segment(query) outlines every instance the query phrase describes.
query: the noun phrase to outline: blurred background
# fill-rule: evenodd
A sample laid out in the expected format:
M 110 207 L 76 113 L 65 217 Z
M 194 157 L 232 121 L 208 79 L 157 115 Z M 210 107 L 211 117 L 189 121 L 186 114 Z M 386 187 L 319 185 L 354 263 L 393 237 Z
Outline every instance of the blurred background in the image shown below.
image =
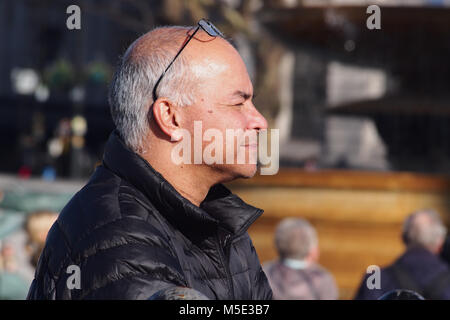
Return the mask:
M 249 229 L 262 262 L 276 258 L 273 237 L 275 225 L 284 217 L 301 217 L 309 220 L 317 230 L 320 243 L 320 262 L 335 276 L 341 299 L 351 299 L 368 265 L 387 265 L 403 250 L 400 235 L 402 221 L 412 210 L 431 208 L 439 212 L 448 225 L 450 209 L 450 142 L 449 138 L 450 122 L 450 0 L 224 0 L 220 1 L 206 0 L 1 0 L 0 5 L 0 232 L 1 246 L 0 271 L 0 299 L 24 298 L 33 275 L 33 266 L 49 226 L 70 197 L 82 187 L 101 159 L 104 145 L 113 127 L 107 100 L 107 89 L 119 57 L 135 39 L 157 25 L 195 25 L 200 18 L 208 18 L 230 39 L 244 59 L 255 88 L 255 104 L 267 119 L 271 128 L 280 128 L 280 172 L 273 176 L 258 176 L 253 179 L 231 183 L 230 187 L 246 201 L 265 210 L 265 214 Z M 373 3 L 381 7 L 381 30 L 369 30 L 365 23 L 370 16 L 365 9 Z M 68 30 L 66 8 L 74 4 L 81 8 L 81 29 Z

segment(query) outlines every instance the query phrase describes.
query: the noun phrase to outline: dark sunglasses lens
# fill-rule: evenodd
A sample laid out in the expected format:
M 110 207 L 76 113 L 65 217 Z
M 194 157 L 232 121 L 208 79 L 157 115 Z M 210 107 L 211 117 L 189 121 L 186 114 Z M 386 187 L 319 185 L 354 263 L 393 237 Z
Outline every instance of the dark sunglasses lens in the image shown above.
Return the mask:
M 206 20 L 202 19 L 197 23 L 202 27 L 202 29 L 206 32 L 211 36 L 219 36 L 224 37 L 224 35 L 210 22 Z

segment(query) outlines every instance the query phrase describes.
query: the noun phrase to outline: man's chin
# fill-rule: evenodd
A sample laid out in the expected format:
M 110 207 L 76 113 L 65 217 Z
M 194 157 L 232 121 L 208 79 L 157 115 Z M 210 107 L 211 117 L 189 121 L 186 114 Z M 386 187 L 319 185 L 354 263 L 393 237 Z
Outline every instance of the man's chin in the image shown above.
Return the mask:
M 251 178 L 255 175 L 257 171 L 257 167 L 256 165 L 248 164 L 246 165 L 241 165 L 237 171 L 239 172 L 239 176 L 238 174 L 237 178 L 242 178 L 247 179 Z
M 255 164 L 245 164 L 243 165 L 228 165 L 222 166 L 221 165 L 220 170 L 226 177 L 223 181 L 229 182 L 240 178 L 247 179 L 251 178 L 256 174 L 257 170 L 257 165 Z

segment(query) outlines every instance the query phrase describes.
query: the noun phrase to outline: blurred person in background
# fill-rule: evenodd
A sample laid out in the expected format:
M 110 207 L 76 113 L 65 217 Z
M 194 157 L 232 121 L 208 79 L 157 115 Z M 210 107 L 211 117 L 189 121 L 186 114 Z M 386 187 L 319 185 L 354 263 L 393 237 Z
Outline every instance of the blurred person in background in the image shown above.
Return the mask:
M 333 276 L 328 271 L 318 264 L 319 254 L 318 240 L 315 228 L 308 221 L 298 218 L 288 218 L 281 221 L 276 229 L 275 236 L 275 244 L 279 255 L 279 259 L 266 263 L 263 267 L 273 291 L 273 298 L 276 300 L 334 300 L 338 298 L 338 290 Z
M 228 128 L 254 133 L 267 128 L 267 122 L 252 103 L 253 87 L 245 65 L 237 51 L 214 26 L 202 19 L 196 27 L 162 27 L 147 33 L 135 41 L 124 54 L 114 76 L 109 95 L 112 117 L 116 127 L 106 145 L 102 165 L 98 166 L 86 186 L 74 196 L 62 211 L 49 233 L 28 295 L 29 299 L 147 299 L 157 292 L 175 287 L 188 287 L 196 290 L 210 299 L 272 299 L 272 292 L 247 231 L 251 223 L 262 214 L 261 210 L 246 203 L 221 184 L 239 178 L 251 178 L 256 172 L 256 163 L 178 163 L 173 160 L 173 148 L 194 135 L 194 121 L 201 121 L 204 130 L 214 129 L 224 134 Z M 248 153 L 256 151 L 256 146 L 236 137 L 231 145 L 224 142 L 224 149 L 236 148 Z M 66 270 L 75 266 L 79 268 L 79 286 L 68 288 L 67 283 L 72 274 Z M 185 138 L 180 132 L 188 132 L 190 136 Z
M 450 272 L 449 267 L 439 256 L 444 244 L 447 230 L 438 213 L 432 210 L 420 210 L 409 215 L 403 223 L 402 238 L 407 250 L 391 265 L 381 269 L 380 280 L 380 288 L 369 289 L 367 283 L 369 275 L 365 275 L 355 298 L 356 299 L 366 300 L 377 299 L 385 293 L 395 289 L 408 289 L 416 292 L 426 299 L 450 299 Z
M 23 226 L 13 232 L 4 239 L 0 240 L 0 300 L 21 300 L 26 298 L 30 284 L 33 278 L 33 273 L 44 245 L 47 234 L 58 215 L 56 212 L 48 211 L 36 211 L 27 215 Z
M 30 261 L 33 266 L 36 267 L 41 253 L 44 247 L 46 238 L 49 230 L 58 217 L 58 213 L 50 211 L 38 211 L 32 213 L 28 215 L 25 223 L 25 228 L 28 238 L 27 247 L 27 251 L 30 256 Z
M 25 299 L 28 291 L 29 283 L 18 271 L 19 265 L 18 267 L 16 253 L 13 246 L 6 242 L 2 242 L 4 243 L 0 243 L 0 300 L 21 300 Z

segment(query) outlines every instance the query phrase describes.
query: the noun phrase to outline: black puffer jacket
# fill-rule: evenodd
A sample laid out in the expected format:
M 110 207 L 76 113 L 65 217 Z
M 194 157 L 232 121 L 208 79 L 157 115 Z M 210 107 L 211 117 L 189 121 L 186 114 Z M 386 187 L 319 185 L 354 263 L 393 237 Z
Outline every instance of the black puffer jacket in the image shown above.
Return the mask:
M 212 299 L 272 299 L 272 293 L 254 248 L 246 230 L 263 212 L 245 203 L 221 184 L 213 187 L 199 208 L 183 197 L 157 172 L 147 162 L 127 148 L 117 134 L 113 132 L 107 144 L 102 165 L 98 167 L 86 186 L 75 195 L 62 211 L 57 221 L 50 230 L 44 250 L 40 258 L 34 279 L 27 299 L 146 299 L 159 290 L 176 285 L 194 288 Z M 69 289 L 67 283 L 74 284 L 73 269 L 67 269 L 71 264 L 80 267 L 81 289 Z

